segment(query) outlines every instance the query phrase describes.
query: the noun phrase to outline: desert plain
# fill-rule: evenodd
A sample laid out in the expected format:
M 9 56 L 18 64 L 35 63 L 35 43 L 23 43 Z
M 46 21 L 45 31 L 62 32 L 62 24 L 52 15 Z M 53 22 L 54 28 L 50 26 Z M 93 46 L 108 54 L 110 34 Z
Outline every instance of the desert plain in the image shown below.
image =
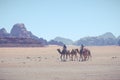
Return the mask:
M 82 62 L 76 61 L 78 60 L 72 61 L 68 60 L 64 62 L 60 60 L 60 55 L 57 51 L 58 48 L 62 49 L 62 47 L 60 46 L 45 46 L 47 47 L 22 48 L 23 47 L 5 48 L 0 48 L 0 80 L 120 80 L 120 46 L 86 46 L 86 48 L 87 48 L 91 51 L 92 57 L 93 58 L 88 61 L 84 61 Z M 69 50 L 78 48 L 79 50 L 80 46 L 67 46 Z

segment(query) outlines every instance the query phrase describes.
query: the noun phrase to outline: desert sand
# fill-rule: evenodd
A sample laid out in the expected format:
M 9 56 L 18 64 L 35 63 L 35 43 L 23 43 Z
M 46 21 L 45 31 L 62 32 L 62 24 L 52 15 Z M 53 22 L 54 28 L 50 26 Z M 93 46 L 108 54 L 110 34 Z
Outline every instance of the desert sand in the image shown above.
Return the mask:
M 92 55 L 92 59 L 91 59 L 88 61 L 81 62 L 77 61 L 70 61 L 62 62 L 59 57 L 60 57 L 60 55 L 57 51 L 58 48 L 62 49 L 62 47 L 58 46 L 46 46 L 48 47 L 44 47 L 26 48 L 0 48 L 0 80 L 120 80 L 120 47 L 118 46 L 92 46 L 86 47 L 91 51 Z M 81 48 L 78 46 L 68 46 L 68 49 L 77 48 Z

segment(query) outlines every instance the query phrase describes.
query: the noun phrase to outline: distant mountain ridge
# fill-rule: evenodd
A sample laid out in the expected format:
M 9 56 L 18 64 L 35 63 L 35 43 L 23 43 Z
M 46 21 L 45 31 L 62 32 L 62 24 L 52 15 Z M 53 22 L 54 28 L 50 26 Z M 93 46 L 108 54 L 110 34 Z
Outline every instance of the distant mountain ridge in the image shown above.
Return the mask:
M 82 44 L 89 46 L 99 46 L 112 45 L 120 45 L 120 35 L 117 39 L 111 32 L 107 32 L 107 33 L 97 36 L 93 37 L 85 37 L 81 38 L 78 40 L 74 42 L 72 40 L 65 38 L 59 37 L 57 37 L 53 40 L 57 41 L 65 43 L 63 44 L 72 45 L 70 44 L 80 46 Z M 118 43 L 118 41 L 119 41 L 119 42 Z
M 13 26 L 9 34 L 8 32 L 7 32 L 5 28 L 1 28 L 0 31 L 0 47 L 17 47 L 21 46 L 22 48 L 22 46 L 27 47 L 35 47 L 39 46 L 52 45 L 58 45 L 63 46 L 64 44 L 69 45 L 75 45 L 80 46 L 82 44 L 89 46 L 95 46 L 93 45 L 98 46 L 113 45 L 120 45 L 120 37 L 119 35 L 117 39 L 111 32 L 108 32 L 104 34 L 98 36 L 90 37 L 85 37 L 81 38 L 78 40 L 74 42 L 70 39 L 65 38 L 61 37 L 57 37 L 49 41 L 46 40 L 42 38 L 39 38 L 32 33 L 33 32 L 28 31 L 23 23 L 18 23 L 14 25 Z
M 81 45 L 82 44 L 91 46 L 90 45 L 104 46 L 105 45 L 117 45 L 117 38 L 110 32 L 108 32 L 104 34 L 99 36 L 93 37 L 86 37 L 82 38 L 74 43 L 76 44 L 74 45 Z
M 56 37 L 55 39 L 54 37 L 54 41 L 62 42 L 67 45 L 73 45 L 73 41 L 69 39 L 60 37 Z
M 97 37 L 105 39 L 107 38 L 110 38 L 115 39 L 116 38 L 111 32 L 107 32 L 104 34 Z

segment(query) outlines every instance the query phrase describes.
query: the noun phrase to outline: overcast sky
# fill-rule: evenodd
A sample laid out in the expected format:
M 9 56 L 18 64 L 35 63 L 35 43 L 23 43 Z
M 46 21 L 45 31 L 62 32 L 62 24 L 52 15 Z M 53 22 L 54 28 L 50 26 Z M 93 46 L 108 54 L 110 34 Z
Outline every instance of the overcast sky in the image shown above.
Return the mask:
M 92 36 L 97 36 L 107 32 L 112 32 L 117 38 L 119 34 L 120 36 L 120 0 L 0 0 L 0 28 L 4 27 L 9 33 L 14 24 L 19 23 L 24 23 L 26 28 L 30 31 L 35 35 L 39 37 L 42 37 L 48 40 L 55 38 L 56 36 L 60 36 L 65 38 L 69 38 L 73 40 L 77 40 L 81 38 L 81 37 Z

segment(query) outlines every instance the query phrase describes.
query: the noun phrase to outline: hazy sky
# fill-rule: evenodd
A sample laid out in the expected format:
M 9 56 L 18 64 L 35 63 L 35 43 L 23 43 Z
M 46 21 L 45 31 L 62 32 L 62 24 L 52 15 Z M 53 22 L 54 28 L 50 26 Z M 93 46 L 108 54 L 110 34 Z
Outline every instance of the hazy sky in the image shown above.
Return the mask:
M 120 0 L 0 0 L 0 28 L 4 27 L 5 28 L 6 28 L 9 33 L 14 24 L 19 23 L 24 23 L 28 31 L 29 30 L 30 31 L 35 35 L 39 37 L 42 37 L 48 40 L 55 38 L 57 36 L 59 36 L 72 39 L 73 40 L 77 40 L 81 38 L 81 37 L 90 36 L 97 36 L 106 32 L 112 32 L 117 38 L 119 34 L 120 36 Z

